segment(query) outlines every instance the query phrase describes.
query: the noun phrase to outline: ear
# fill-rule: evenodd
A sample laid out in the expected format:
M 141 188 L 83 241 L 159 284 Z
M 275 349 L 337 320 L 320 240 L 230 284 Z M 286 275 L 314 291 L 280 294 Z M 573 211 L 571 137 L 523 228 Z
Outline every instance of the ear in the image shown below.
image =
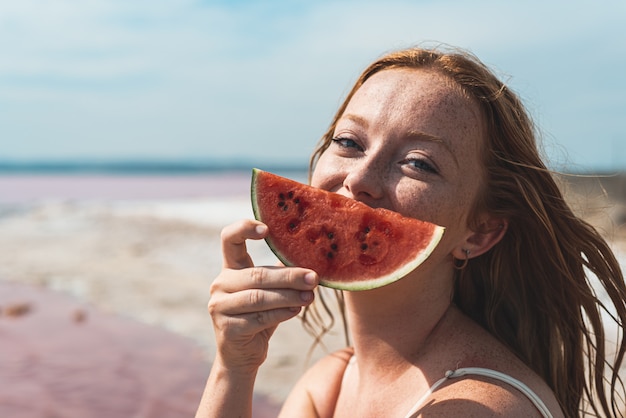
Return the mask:
M 505 234 L 508 227 L 508 220 L 501 218 L 490 218 L 482 219 L 476 231 L 470 231 L 462 245 L 454 249 L 452 255 L 456 258 L 462 260 L 468 257 L 465 251 L 469 250 L 469 258 L 480 256 L 488 251 L 500 241 Z

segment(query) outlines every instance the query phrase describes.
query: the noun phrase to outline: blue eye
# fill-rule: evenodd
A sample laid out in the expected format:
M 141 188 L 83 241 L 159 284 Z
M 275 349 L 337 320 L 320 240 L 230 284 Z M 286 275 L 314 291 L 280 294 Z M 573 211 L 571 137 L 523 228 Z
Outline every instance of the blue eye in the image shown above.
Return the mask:
M 408 158 L 403 162 L 419 170 L 434 174 L 438 174 L 438 171 L 429 163 L 423 159 Z
M 362 149 L 358 143 L 352 139 L 348 138 L 338 137 L 332 139 L 333 142 L 337 145 L 343 148 L 355 148 L 361 150 L 363 150 Z

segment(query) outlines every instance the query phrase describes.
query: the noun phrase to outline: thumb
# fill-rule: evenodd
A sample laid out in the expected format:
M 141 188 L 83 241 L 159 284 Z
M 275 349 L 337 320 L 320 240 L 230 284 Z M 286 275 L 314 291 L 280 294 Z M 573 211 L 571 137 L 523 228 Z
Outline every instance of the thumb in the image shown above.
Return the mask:
M 224 228 L 221 233 L 221 237 L 223 258 L 223 264 L 224 268 L 235 269 L 241 269 L 254 266 L 253 262 L 247 250 L 246 240 L 251 239 L 262 239 L 267 235 L 268 229 L 266 225 L 260 222 L 252 220 L 244 220 L 230 225 Z

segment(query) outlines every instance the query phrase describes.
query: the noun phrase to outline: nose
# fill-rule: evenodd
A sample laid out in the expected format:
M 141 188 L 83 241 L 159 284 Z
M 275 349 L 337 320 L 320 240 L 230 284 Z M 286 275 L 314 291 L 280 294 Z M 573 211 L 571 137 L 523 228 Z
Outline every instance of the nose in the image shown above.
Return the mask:
M 384 197 L 384 171 L 370 164 L 366 161 L 363 161 L 359 164 L 354 164 L 350 169 L 343 181 L 343 187 L 349 197 L 367 204 L 371 206 L 379 206 L 375 203 Z

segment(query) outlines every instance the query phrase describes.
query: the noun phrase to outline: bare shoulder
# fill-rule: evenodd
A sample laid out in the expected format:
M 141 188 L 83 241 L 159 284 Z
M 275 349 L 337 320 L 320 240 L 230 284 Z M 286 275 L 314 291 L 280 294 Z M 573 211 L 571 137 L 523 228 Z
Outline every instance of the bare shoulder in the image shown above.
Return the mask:
M 539 410 L 535 407 L 529 397 L 511 383 L 509 377 L 521 383 L 537 396 L 555 418 L 563 416 L 559 403 L 554 393 L 545 381 L 525 364 L 510 350 L 484 329 L 459 311 L 452 311 L 452 325 L 446 337 L 446 344 L 439 344 L 438 347 L 444 347 L 435 355 L 448 360 L 443 364 L 453 364 L 458 368 L 465 368 L 487 370 L 499 375 L 490 377 L 470 372 L 448 380 L 434 392 L 424 405 L 419 416 L 458 416 L 459 412 L 463 412 L 462 416 L 472 416 L 541 417 Z
M 352 348 L 346 348 L 325 356 L 313 365 L 298 381 L 289 395 L 283 406 L 280 416 L 289 417 L 297 416 L 302 417 L 321 417 L 332 416 L 340 389 L 344 372 L 353 354 Z
M 451 379 L 431 395 L 422 408 L 416 413 L 415 417 L 455 417 L 459 416 L 476 417 L 518 417 L 530 418 L 543 416 L 539 410 L 528 397 L 515 387 L 498 379 L 477 375 L 469 375 Z M 545 403 L 553 417 L 563 417 L 562 413 L 555 398 L 550 391 L 537 390 L 537 396 Z

